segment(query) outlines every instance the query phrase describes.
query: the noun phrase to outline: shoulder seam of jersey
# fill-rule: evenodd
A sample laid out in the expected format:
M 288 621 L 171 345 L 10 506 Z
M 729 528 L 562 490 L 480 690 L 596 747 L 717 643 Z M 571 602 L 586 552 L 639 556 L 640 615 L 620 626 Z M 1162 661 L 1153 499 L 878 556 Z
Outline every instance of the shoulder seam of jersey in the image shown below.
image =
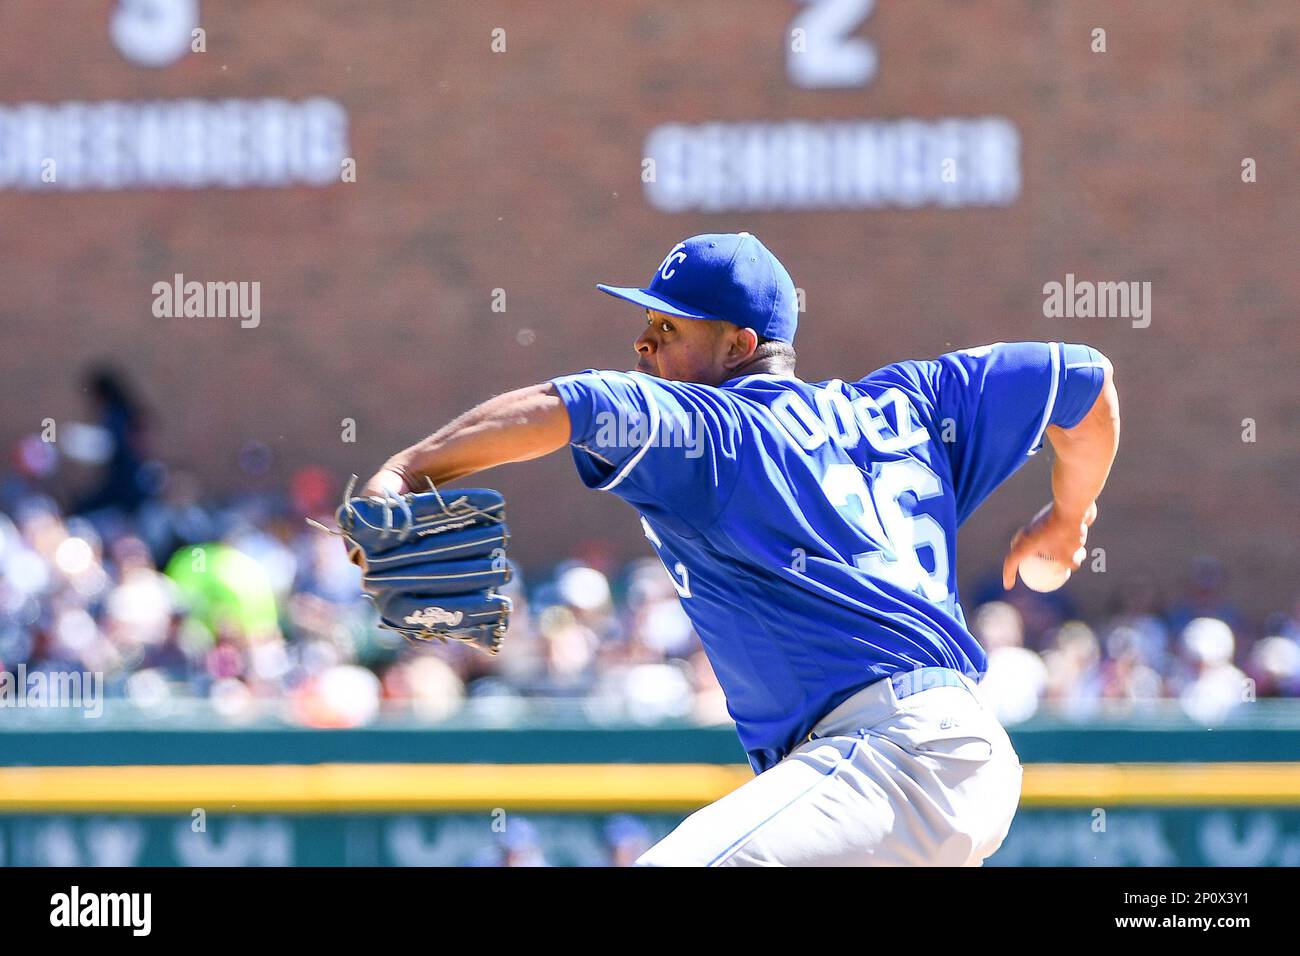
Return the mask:
M 1049 391 L 1043 416 L 1033 441 L 1030 446 L 1030 454 L 1040 446 L 1047 427 L 1051 419 L 1058 393 L 1061 359 L 1058 342 L 1048 342 L 1051 365 L 1051 375 Z
M 752 373 L 724 384 L 728 387 L 739 387 L 751 379 L 759 378 L 770 379 L 787 380 L 792 377 L 768 373 Z
M 629 373 L 616 373 L 631 380 L 645 398 L 649 407 L 650 421 L 649 437 L 646 442 L 622 467 L 608 482 L 600 486 L 598 490 L 609 491 L 615 487 L 624 479 L 646 454 L 658 435 L 660 426 L 660 411 L 652 393 L 646 384 L 636 377 Z

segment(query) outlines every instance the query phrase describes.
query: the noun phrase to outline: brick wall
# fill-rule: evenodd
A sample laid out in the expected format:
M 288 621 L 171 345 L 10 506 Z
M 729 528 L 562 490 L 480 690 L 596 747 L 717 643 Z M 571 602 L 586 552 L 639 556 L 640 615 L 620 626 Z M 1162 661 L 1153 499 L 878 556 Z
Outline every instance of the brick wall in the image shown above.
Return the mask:
M 1108 575 L 1079 575 L 1075 590 L 1096 602 L 1124 575 L 1147 570 L 1174 584 L 1192 555 L 1210 551 L 1232 562 L 1235 593 L 1263 611 L 1295 596 L 1300 490 L 1297 450 L 1300 276 L 1295 269 L 1299 17 L 1283 3 L 1052 2 L 880 2 L 860 30 L 879 51 L 879 75 L 865 88 L 801 90 L 786 77 L 784 48 L 797 4 L 775 0 L 712 0 L 706 5 L 613 0 L 602 3 L 202 3 L 208 50 L 157 70 L 130 63 L 108 40 L 112 3 L 5 4 L 0 31 L 0 103 L 327 95 L 346 107 L 358 182 L 318 188 L 91 193 L 0 191 L 0 326 L 3 330 L 0 443 L 83 412 L 78 370 L 107 355 L 134 374 L 155 411 L 163 457 L 221 491 L 239 483 L 235 452 L 249 438 L 271 445 L 280 476 L 308 462 L 365 474 L 389 453 L 490 394 L 588 366 L 630 368 L 639 315 L 593 290 L 595 281 L 642 282 L 675 240 L 702 231 L 752 230 L 781 256 L 808 298 L 798 345 L 804 378 L 856 377 L 893 360 L 997 340 L 1061 339 L 1093 343 L 1115 361 L 1125 416 L 1121 454 L 1093 538 L 1108 554 Z M 659 213 L 647 203 L 639 175 L 647 131 L 664 122 L 980 116 L 1007 116 L 1021 132 L 1022 193 L 1011 206 L 699 215 Z M 510 495 L 518 555 L 527 565 L 560 556 L 593 537 L 613 536 L 617 558 L 649 553 L 630 508 L 580 486 L 565 455 L 483 476 Z M 998 561 L 1008 533 L 1048 497 L 1046 456 L 1039 456 L 987 504 L 964 531 L 959 566 L 966 582 Z M 262 325 L 243 330 L 236 319 L 155 319 L 150 287 L 178 272 L 189 278 L 262 282 Z M 1118 319 L 1045 319 L 1041 287 L 1070 273 L 1089 279 L 1151 281 L 1155 305 L 1149 329 Z M 357 443 L 339 441 L 343 417 L 358 421 Z M 1107 29 L 1107 53 L 1090 52 L 1092 28 Z M 1241 182 L 1242 158 L 1258 161 L 1258 183 Z M 493 27 L 506 28 L 506 53 L 489 50 Z M 1242 443 L 1242 419 L 1257 421 L 1258 442 Z M 491 311 L 496 288 L 506 290 L 507 312 Z

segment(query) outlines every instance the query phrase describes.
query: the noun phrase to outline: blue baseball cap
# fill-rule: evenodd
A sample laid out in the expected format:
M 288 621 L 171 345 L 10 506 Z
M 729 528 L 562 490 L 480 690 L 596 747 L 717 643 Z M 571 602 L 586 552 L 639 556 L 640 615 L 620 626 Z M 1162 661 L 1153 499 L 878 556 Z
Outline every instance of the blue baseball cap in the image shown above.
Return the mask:
M 703 234 L 676 244 L 664 259 L 647 288 L 616 287 L 598 283 L 599 290 L 641 306 L 680 317 L 728 321 L 736 325 L 753 329 L 758 335 L 792 344 L 797 329 L 798 311 L 794 284 L 783 265 L 756 237 L 746 232 L 735 234 Z

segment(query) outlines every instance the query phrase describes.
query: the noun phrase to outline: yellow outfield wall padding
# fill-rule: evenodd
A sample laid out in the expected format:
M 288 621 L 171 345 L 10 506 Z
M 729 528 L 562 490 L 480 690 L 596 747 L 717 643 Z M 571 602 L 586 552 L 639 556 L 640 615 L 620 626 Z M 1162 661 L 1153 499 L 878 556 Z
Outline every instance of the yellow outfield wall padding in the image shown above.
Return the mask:
M 0 813 L 170 813 L 202 808 L 211 813 L 291 813 L 412 811 L 443 812 L 492 810 L 689 812 L 723 796 L 754 777 L 747 766 L 699 764 L 322 764 L 308 765 L 121 766 L 105 767 L 0 767 Z M 1300 763 L 1142 764 L 1034 764 L 1026 765 L 1021 807 L 1261 805 L 1300 807 Z
M 703 806 L 753 777 L 748 767 L 716 765 L 526 764 L 500 765 L 429 764 L 322 764 L 310 765 L 153 766 L 0 768 L 0 812 L 38 811 L 172 812 L 202 807 L 211 812 L 299 812 L 421 810 L 434 811 L 474 811 L 499 807 L 520 810 L 583 811 L 617 810 L 670 811 Z

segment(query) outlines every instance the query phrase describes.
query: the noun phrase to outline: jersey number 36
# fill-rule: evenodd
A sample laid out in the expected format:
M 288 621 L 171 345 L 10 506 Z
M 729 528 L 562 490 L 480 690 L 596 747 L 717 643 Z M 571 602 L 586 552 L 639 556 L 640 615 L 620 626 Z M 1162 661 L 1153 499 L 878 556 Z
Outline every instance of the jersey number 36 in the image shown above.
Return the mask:
M 853 561 L 858 568 L 908 591 L 919 593 L 934 603 L 943 603 L 948 597 L 949 560 L 943 526 L 929 514 L 905 514 L 900 499 L 906 493 L 911 492 L 918 501 L 942 495 L 942 486 L 938 477 L 922 463 L 913 459 L 902 459 L 882 463 L 870 491 L 860 469 L 852 463 L 830 464 L 821 480 L 822 489 L 833 506 L 855 523 L 868 538 L 881 544 L 879 548 L 854 554 Z M 921 549 L 929 549 L 934 570 L 928 572 L 921 561 Z

